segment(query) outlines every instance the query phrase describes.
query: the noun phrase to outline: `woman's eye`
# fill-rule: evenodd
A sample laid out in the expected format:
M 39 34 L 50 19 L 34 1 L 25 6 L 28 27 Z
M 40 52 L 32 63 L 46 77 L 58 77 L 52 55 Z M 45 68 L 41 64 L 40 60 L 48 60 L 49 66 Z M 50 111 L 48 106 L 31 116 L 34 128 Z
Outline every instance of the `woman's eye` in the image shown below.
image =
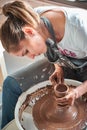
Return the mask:
M 25 52 L 25 55 L 29 53 L 29 51 L 27 49 Z
M 29 52 L 27 49 L 22 55 L 23 56 L 27 55 Z

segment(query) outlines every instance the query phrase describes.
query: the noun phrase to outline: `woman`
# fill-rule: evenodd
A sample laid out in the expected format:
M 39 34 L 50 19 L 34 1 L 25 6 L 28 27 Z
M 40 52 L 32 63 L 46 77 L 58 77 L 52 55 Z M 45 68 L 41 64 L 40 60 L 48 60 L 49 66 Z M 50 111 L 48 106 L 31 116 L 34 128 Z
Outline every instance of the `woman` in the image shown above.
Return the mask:
M 60 83 L 64 81 L 63 77 L 65 77 L 66 77 L 66 72 L 68 78 L 72 78 L 83 82 L 84 83 L 75 89 L 65 97 L 61 100 L 66 100 L 70 101 L 70 104 L 73 104 L 74 100 L 82 95 L 87 92 L 87 70 L 83 68 L 82 67 L 83 71 L 81 73 L 80 69 L 76 69 L 79 68 L 78 63 L 73 65 L 77 65 L 77 66 L 72 67 L 72 64 L 71 66 L 65 62 L 69 63 L 65 57 L 64 61 L 65 65 L 64 66 L 59 64 L 59 62 L 61 62 L 62 58 L 61 57 L 59 61 L 58 63 L 54 61 L 58 61 L 58 57 L 65 56 L 76 61 L 77 62 L 82 60 L 84 62 L 86 61 L 87 53 L 87 44 L 86 46 L 87 40 L 87 11 L 83 9 L 53 6 L 39 7 L 34 9 L 24 2 L 20 1 L 14 1 L 3 6 L 3 13 L 7 18 L 5 22 L 3 24 L 1 28 L 0 37 L 1 35 L 1 41 L 3 46 L 7 52 L 13 55 L 20 56 L 26 56 L 33 59 L 37 56 L 42 54 L 42 53 L 46 55 L 46 56 L 49 60 L 54 62 L 55 68 L 55 69 L 54 73 L 49 78 L 54 86 L 56 83 Z M 54 56 L 56 53 L 56 60 L 54 60 Z M 52 25 L 52 28 L 50 32 L 48 28 L 51 28 Z M 51 51 L 53 55 L 51 57 Z M 63 75 L 63 69 L 64 71 L 64 76 Z M 87 66 L 84 67 L 87 68 Z M 47 23 L 48 20 L 48 25 Z M 58 51 L 57 49 L 58 46 Z

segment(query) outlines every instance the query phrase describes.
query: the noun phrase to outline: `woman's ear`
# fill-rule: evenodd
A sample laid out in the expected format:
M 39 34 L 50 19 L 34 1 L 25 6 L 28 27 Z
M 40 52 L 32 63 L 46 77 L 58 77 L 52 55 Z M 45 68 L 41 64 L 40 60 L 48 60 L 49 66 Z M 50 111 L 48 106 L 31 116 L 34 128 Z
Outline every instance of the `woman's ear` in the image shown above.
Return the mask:
M 24 33 L 29 35 L 32 36 L 34 35 L 34 29 L 28 26 L 24 26 L 23 28 L 22 26 L 22 30 Z

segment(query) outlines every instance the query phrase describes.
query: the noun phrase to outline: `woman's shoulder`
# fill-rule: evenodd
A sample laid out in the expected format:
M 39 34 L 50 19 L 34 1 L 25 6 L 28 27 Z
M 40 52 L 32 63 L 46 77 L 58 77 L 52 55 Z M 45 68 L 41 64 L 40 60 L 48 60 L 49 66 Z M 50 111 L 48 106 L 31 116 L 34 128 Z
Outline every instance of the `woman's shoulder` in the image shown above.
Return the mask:
M 41 6 L 34 8 L 35 11 L 40 14 L 46 11 L 56 8 L 59 8 L 56 6 Z
M 71 13 L 72 12 L 73 14 L 73 11 L 77 13 L 82 13 L 80 14 L 87 13 L 87 10 L 85 9 L 79 8 L 75 7 L 77 8 L 73 7 L 61 6 L 54 6 L 48 5 L 50 6 L 41 6 L 34 8 L 35 11 L 40 14 L 47 11 L 54 10 L 58 10 L 56 11 L 60 10 L 68 13 L 70 12 Z
M 61 12 L 63 8 L 59 6 L 39 6 L 41 7 L 37 7 L 33 9 L 39 14 L 42 14 L 46 12 L 49 12 L 52 11 L 50 12 L 55 11 L 60 11 L 61 9 Z
M 75 8 L 71 7 L 73 8 L 69 7 L 63 6 L 52 6 L 48 5 L 50 6 L 42 6 L 34 8 L 34 9 L 40 16 L 44 14 L 44 15 L 48 15 L 46 14 L 50 15 L 50 14 L 54 15 L 55 18 L 56 14 L 58 17 L 58 13 L 60 16 L 62 14 L 66 16 L 64 17 L 66 17 L 70 16 L 68 17 L 74 16 L 80 14 L 80 15 L 86 12 L 87 14 L 87 11 L 83 9 Z
M 41 6 L 36 8 L 35 7 L 35 11 L 41 16 L 43 16 L 49 18 L 51 21 L 51 19 L 55 19 L 58 20 L 56 19 L 61 18 L 61 16 L 65 17 L 65 15 L 63 10 L 64 9 L 58 6 L 42 6 L 44 7 Z

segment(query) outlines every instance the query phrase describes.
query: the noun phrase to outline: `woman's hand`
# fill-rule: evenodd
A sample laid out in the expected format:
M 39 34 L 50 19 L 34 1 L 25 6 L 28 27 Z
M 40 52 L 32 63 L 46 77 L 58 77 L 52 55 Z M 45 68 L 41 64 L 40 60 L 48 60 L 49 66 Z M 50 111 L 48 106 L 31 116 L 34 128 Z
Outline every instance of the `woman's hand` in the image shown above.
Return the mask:
M 65 97 L 59 99 L 58 97 L 58 104 L 60 104 L 60 105 L 64 103 L 64 104 L 73 105 L 75 101 L 75 99 L 79 98 L 80 97 L 87 92 L 87 79 L 86 81 L 82 83 L 82 84 L 77 87 L 72 89 Z
M 55 85 L 59 83 L 63 83 L 64 81 L 63 71 L 61 67 L 57 65 L 55 65 L 55 70 L 51 76 L 49 78 L 50 82 L 51 80 L 52 85 Z
M 78 97 L 78 92 L 75 88 L 71 90 L 67 95 L 62 98 L 58 98 L 58 104 L 60 105 L 67 104 L 68 106 L 73 105 L 75 101 Z

